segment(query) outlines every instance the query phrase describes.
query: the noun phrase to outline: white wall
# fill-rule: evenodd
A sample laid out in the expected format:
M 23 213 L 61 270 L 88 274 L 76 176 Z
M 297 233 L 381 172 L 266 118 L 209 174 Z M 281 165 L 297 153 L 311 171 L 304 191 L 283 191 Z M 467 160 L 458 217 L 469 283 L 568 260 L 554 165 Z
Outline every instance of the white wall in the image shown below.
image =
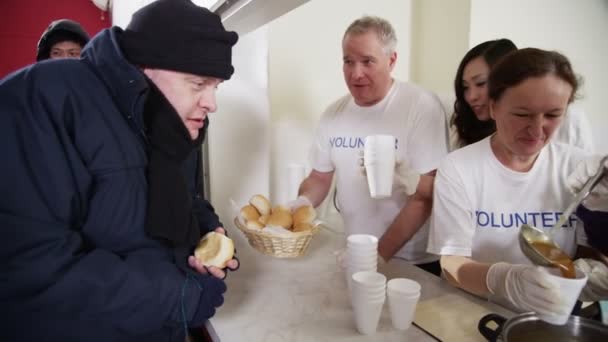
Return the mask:
M 268 100 L 268 71 L 267 67 L 268 51 L 267 28 L 263 27 L 240 38 L 233 51 L 233 64 L 236 72 L 230 80 L 219 86 L 217 99 L 218 111 L 209 115 L 210 127 L 208 134 L 211 192 L 211 200 L 226 227 L 231 227 L 230 221 L 234 215 L 229 200 L 233 199 L 239 206 L 247 202 L 253 194 L 269 194 L 270 136 L 270 110 Z
M 269 94 L 271 109 L 271 123 L 273 131 L 271 156 L 271 196 L 273 200 L 281 202 L 285 200 L 286 167 L 290 162 L 307 163 L 313 131 L 323 111 L 329 104 L 348 91 L 345 85 L 342 74 L 342 57 L 341 42 L 344 31 L 352 21 L 364 15 L 377 15 L 390 21 L 396 30 L 398 41 L 398 60 L 393 75 L 402 80 L 409 80 L 409 57 L 411 33 L 410 24 L 410 1 L 378 0 L 336 0 L 330 1 L 312 0 L 268 24 L 269 34 Z
M 124 29 L 127 26 L 131 19 L 132 14 L 138 9 L 156 0 L 113 0 L 112 5 L 112 23 L 114 26 L 118 26 Z
M 581 93 L 583 97 L 579 102 L 584 109 L 593 127 L 596 152 L 608 153 L 608 122 L 607 107 L 604 101 L 608 95 L 608 0 L 584 0 L 580 1 L 564 0 L 513 0 L 509 1 L 499 0 L 471 0 L 470 47 L 489 39 L 504 37 L 512 39 L 520 47 L 535 47 L 560 51 L 569 58 L 576 72 L 585 78 Z
M 411 81 L 442 95 L 448 95 L 451 100 L 453 96 L 453 81 L 460 61 L 469 48 L 470 0 L 412 0 L 412 32 Z

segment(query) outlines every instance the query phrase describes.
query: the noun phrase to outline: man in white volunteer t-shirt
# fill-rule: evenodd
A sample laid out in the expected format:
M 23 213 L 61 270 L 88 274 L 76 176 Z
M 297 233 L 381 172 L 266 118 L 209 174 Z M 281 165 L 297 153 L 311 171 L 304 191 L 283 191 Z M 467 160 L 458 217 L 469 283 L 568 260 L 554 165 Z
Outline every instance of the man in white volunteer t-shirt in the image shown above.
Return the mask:
M 405 259 L 428 271 L 439 274 L 438 257 L 426 252 L 428 229 L 426 222 L 430 214 L 432 201 L 415 193 L 419 175 L 434 170 L 447 153 L 445 120 L 441 105 L 435 95 L 414 85 L 394 80 L 391 76 L 397 57 L 395 50 L 396 36 L 393 28 L 386 20 L 375 17 L 362 17 L 351 24 L 345 32 L 342 43 L 344 77 L 350 93 L 329 106 L 321 118 L 312 149 L 312 171 L 300 186 L 300 197 L 293 203 L 292 207 L 308 203 L 318 206 L 327 195 L 334 175 L 336 179 L 338 201 L 347 234 L 362 233 L 373 234 L 379 238 L 379 255 L 384 261 L 394 256 Z M 387 134 L 397 137 L 396 154 L 398 179 L 394 182 L 392 196 L 385 199 L 374 199 L 370 197 L 366 178 L 359 164 L 366 135 Z

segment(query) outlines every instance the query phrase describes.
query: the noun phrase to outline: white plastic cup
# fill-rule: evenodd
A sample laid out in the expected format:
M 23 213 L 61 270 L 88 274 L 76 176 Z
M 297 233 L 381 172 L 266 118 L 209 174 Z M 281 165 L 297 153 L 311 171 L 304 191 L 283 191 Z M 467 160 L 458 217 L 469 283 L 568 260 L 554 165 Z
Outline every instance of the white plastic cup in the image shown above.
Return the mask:
M 420 295 L 421 287 L 419 283 L 411 279 L 403 278 L 395 278 L 387 281 L 387 292 L 394 294 L 398 296 L 403 296 L 408 297 Z
M 370 234 L 352 234 L 347 237 L 347 246 L 375 246 L 377 249 L 378 239 L 376 236 Z
M 368 185 L 371 197 L 377 199 L 390 197 L 392 194 L 393 179 L 396 155 L 395 151 L 396 143 L 396 138 L 391 135 L 373 135 L 365 137 L 364 158 L 364 166 L 366 170 Z
M 376 266 L 372 269 L 367 270 L 363 269 L 352 269 L 347 272 L 347 281 L 349 293 L 351 295 L 351 299 L 362 296 L 364 298 L 369 295 L 376 294 L 382 292 L 386 293 L 386 277 L 376 271 Z M 352 291 L 356 292 L 354 295 Z
M 567 304 L 568 308 L 567 312 L 563 313 L 543 314 L 537 313 L 538 317 L 545 322 L 556 325 L 563 325 L 567 322 L 579 296 L 587 281 L 587 276 L 579 270 L 576 270 L 576 278 L 565 278 L 561 275 L 561 271 L 557 268 L 539 268 L 550 275 L 550 277 L 558 282 L 560 286 L 560 294 L 563 301 Z
M 363 289 L 386 289 L 386 276 L 380 273 L 373 271 L 361 271 L 353 274 L 352 277 L 353 281 L 353 285 L 357 286 Z
M 352 282 L 353 282 L 352 278 L 353 274 L 357 273 L 358 272 L 376 272 L 377 270 L 377 263 L 375 263 L 371 265 L 347 265 L 346 272 L 345 276 L 346 276 L 347 285 L 349 292 L 351 291 L 352 287 Z
M 414 317 L 415 309 L 421 293 L 421 287 L 419 283 L 413 280 L 404 278 L 396 278 L 390 280 L 387 284 L 387 293 L 390 316 L 393 327 L 398 330 L 405 330 L 410 327 Z
M 356 272 L 352 276 L 352 280 L 351 301 L 354 313 L 356 326 L 358 331 L 363 334 L 370 334 L 376 331 L 381 314 L 383 305 L 386 299 L 386 277 L 379 273 L 371 271 Z
M 377 258 L 378 253 L 377 249 L 371 248 L 366 249 L 360 248 L 348 248 L 346 257 L 350 259 L 354 259 L 361 258 L 366 259 L 373 258 Z
M 353 309 L 356 327 L 361 334 L 368 335 L 376 332 L 379 321 L 384 303 L 385 299 L 383 298 L 382 300 L 374 301 L 368 301 L 356 300 L 352 302 Z

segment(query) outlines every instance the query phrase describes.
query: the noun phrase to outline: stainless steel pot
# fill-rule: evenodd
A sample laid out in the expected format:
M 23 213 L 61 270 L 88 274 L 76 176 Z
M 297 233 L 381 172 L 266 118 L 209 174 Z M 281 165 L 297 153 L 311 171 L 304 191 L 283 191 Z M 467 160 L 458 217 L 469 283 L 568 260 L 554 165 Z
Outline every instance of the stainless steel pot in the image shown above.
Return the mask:
M 489 341 L 519 342 L 522 341 L 556 342 L 567 341 L 608 341 L 608 326 L 604 325 L 599 322 L 575 316 L 571 316 L 565 325 L 552 325 L 542 321 L 533 313 L 527 313 L 515 316 L 509 319 L 496 314 L 488 314 L 481 319 L 478 325 L 478 329 L 483 336 Z M 492 323 L 496 325 L 497 329 L 492 329 L 488 325 Z

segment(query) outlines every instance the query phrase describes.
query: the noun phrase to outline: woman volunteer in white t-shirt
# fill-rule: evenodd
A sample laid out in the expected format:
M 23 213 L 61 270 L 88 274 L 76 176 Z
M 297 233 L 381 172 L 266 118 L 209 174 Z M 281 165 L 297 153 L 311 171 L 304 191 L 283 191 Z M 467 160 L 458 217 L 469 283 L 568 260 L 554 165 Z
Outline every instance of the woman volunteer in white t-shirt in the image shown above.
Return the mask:
M 505 38 L 482 42 L 468 51 L 459 64 L 454 82 L 454 94 L 442 100 L 448 126 L 447 139 L 449 151 L 452 151 L 479 141 L 487 137 L 495 132 L 495 124 L 489 115 L 487 80 L 491 68 L 502 58 L 509 53 L 517 50 L 517 46 L 510 40 Z M 584 112 L 570 104 L 567 109 L 560 127 L 554 135 L 554 141 L 558 141 L 579 147 L 588 152 L 593 152 L 593 141 L 590 126 Z M 400 163 L 395 172 L 395 182 L 403 188 L 408 195 L 415 193 L 419 196 L 426 198 L 432 198 L 434 179 L 433 173 L 420 175 L 405 163 Z M 384 235 L 380 242 L 382 253 L 385 257 L 389 257 L 396 252 L 413 233 L 401 230 L 396 227 Z
M 578 85 L 577 79 L 567 58 L 559 53 L 530 48 L 513 52 L 496 64 L 489 74 L 489 113 L 496 123 L 496 133 L 478 142 L 457 150 L 446 157 L 439 167 L 435 180 L 429 251 L 441 255 L 441 265 L 446 277 L 452 284 L 472 293 L 490 297 L 519 311 L 535 311 L 541 313 L 561 313 L 570 309 L 560 301 L 559 287 L 530 263 L 520 250 L 517 240 L 520 225 L 526 223 L 542 228 L 550 227 L 559 219 L 561 212 L 573 197 L 566 183 L 566 178 L 587 155 L 582 149 L 550 141 L 562 122 L 567 106 L 574 99 Z M 586 243 L 582 226 L 572 218 L 554 238 L 571 257 L 575 255 L 578 245 Z

